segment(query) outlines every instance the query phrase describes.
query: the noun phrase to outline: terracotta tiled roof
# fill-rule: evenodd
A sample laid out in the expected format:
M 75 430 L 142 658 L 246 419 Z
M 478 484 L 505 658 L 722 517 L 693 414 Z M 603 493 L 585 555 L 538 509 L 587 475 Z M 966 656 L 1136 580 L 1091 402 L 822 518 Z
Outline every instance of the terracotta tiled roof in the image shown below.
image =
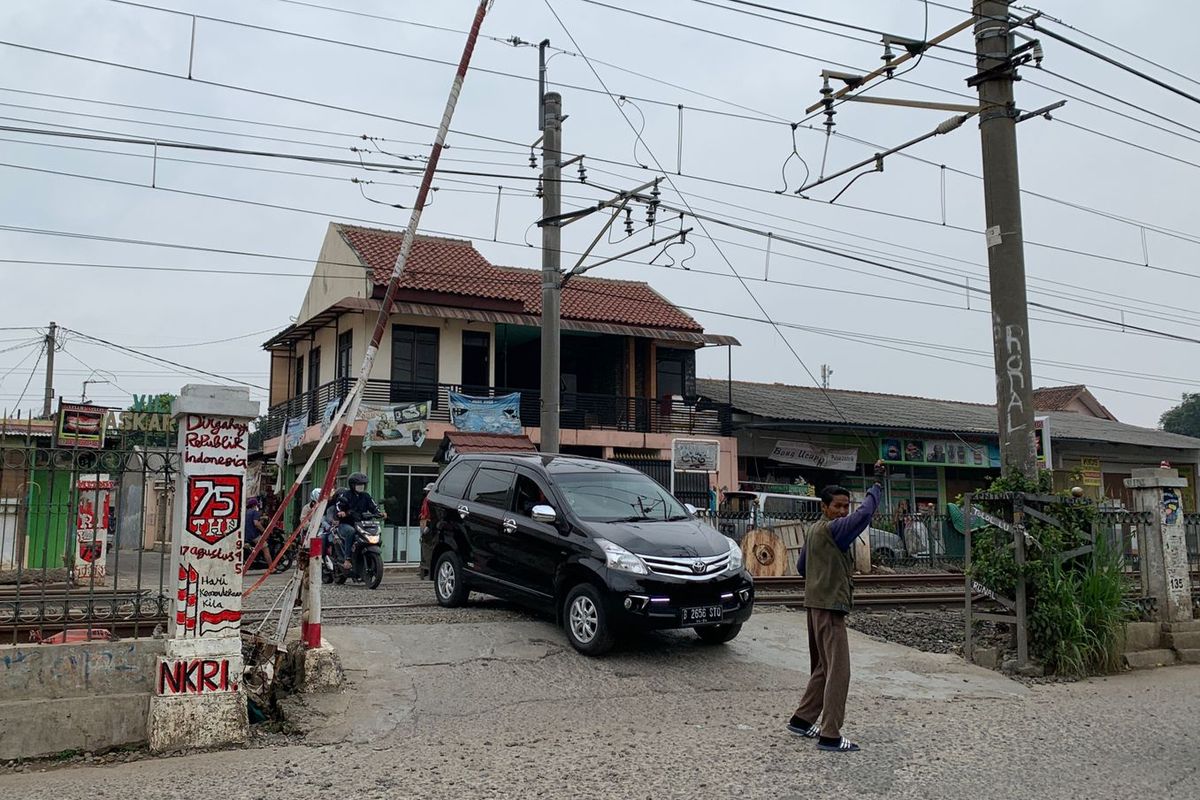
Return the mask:
M 541 276 L 538 270 L 493 265 L 477 251 L 469 241 L 421 235 L 414 243 L 401 285 L 405 289 L 513 302 L 521 313 L 541 314 Z M 703 331 L 702 326 L 644 283 L 585 277 L 571 278 L 563 292 L 562 311 L 563 318 L 680 330 Z M 402 244 L 403 231 L 336 225 L 340 235 L 370 269 L 376 286 L 387 283 Z
M 444 435 L 459 453 L 496 452 L 536 452 L 536 448 L 528 437 L 523 435 L 511 435 L 488 433 L 453 431 Z
M 1067 386 L 1038 388 L 1033 390 L 1033 399 L 1035 410 L 1044 412 L 1068 410 L 1069 405 L 1078 398 L 1096 416 L 1115 421 L 1117 418 L 1102 404 L 1095 397 L 1085 385 L 1071 385 Z
M 1033 390 L 1033 400 L 1035 409 L 1039 411 L 1055 411 L 1064 410 L 1080 393 L 1087 388 L 1083 385 L 1071 385 L 1052 387 L 1038 388 Z

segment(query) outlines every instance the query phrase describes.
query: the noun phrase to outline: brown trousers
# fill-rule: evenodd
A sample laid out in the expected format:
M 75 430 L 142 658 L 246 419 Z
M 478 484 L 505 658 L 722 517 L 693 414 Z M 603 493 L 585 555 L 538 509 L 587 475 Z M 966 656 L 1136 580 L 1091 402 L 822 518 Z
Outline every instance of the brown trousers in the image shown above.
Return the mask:
M 808 607 L 807 612 L 808 644 L 810 653 L 810 681 L 794 715 L 807 722 L 816 724 L 819 716 L 821 737 L 841 737 L 850 678 L 850 663 L 845 613 Z

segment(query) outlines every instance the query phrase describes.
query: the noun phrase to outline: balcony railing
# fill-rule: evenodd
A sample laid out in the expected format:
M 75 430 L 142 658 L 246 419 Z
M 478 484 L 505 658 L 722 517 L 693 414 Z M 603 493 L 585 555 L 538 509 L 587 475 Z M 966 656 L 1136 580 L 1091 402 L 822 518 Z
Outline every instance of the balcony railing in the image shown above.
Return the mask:
M 701 409 L 687 405 L 677 398 L 671 400 L 571 392 L 563 392 L 561 398 L 560 427 L 564 429 L 599 430 L 687 435 L 732 436 L 731 414 L 728 406 L 713 404 Z M 464 387 L 459 385 L 406 383 L 381 380 L 369 380 L 365 389 L 363 404 L 374 406 L 432 400 L 431 421 L 449 423 L 449 393 L 454 392 L 483 397 L 520 393 L 520 416 L 523 427 L 540 427 L 540 391 L 494 387 Z M 274 438 L 284 430 L 289 419 L 303 418 L 308 426 L 319 424 L 330 401 L 345 397 L 351 385 L 350 379 L 342 379 L 324 385 L 270 408 L 265 427 L 265 438 Z

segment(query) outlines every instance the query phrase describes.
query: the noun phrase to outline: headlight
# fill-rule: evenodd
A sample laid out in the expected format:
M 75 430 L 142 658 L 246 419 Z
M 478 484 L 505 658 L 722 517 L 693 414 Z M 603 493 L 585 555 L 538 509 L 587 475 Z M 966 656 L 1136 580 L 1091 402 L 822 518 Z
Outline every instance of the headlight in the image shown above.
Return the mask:
M 734 573 L 740 572 L 743 567 L 743 554 L 737 542 L 730 540 L 729 554 L 730 558 L 727 568 L 727 572 Z
M 606 555 L 606 566 L 612 569 L 645 576 L 649 571 L 644 562 L 631 552 L 613 543 L 603 539 L 598 538 L 594 541 L 599 545 Z
M 380 540 L 380 535 L 376 534 L 377 535 L 366 535 L 365 539 L 368 544 L 375 545 L 379 544 Z

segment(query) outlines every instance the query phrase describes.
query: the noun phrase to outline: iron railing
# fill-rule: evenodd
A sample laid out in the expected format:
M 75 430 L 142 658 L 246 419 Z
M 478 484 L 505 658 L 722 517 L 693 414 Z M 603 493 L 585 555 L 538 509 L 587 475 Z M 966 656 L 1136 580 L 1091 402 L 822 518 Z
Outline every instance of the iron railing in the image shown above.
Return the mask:
M 689 435 L 732 436 L 732 421 L 729 406 L 715 404 L 702 408 L 685 405 L 683 401 L 574 392 L 563 392 L 561 398 L 560 426 L 565 429 L 602 430 Z M 466 387 L 452 384 L 410 383 L 381 380 L 369 380 L 365 389 L 363 403 L 376 406 L 405 402 L 432 401 L 431 421 L 449 422 L 449 392 L 486 397 L 520 393 L 520 417 L 523 427 L 538 427 L 540 423 L 540 392 L 536 390 L 495 387 Z M 339 401 L 347 395 L 351 385 L 350 379 L 342 379 L 321 386 L 270 408 L 264 428 L 266 438 L 273 438 L 282 432 L 290 419 L 303 418 L 307 426 L 320 423 L 331 401 Z
M 873 519 L 866 535 L 871 549 L 872 562 L 886 567 L 901 567 L 941 571 L 948 567 L 961 565 L 964 558 L 964 538 L 947 515 L 915 514 L 898 518 L 879 511 Z M 806 534 L 809 526 L 821 518 L 820 512 L 791 515 L 767 515 L 751 512 L 720 512 L 715 516 L 704 509 L 697 514 L 722 533 L 740 542 L 751 529 L 759 529 L 775 532 L 780 528 L 799 525 L 801 534 Z
M 111 435 L 104 449 L 56 448 L 46 429 L 26 420 L 0 422 L 0 644 L 61 641 L 77 638 L 150 635 L 159 623 L 165 626 L 169 588 L 175 585 L 170 575 L 169 533 L 172 497 L 180 460 L 168 436 Z

